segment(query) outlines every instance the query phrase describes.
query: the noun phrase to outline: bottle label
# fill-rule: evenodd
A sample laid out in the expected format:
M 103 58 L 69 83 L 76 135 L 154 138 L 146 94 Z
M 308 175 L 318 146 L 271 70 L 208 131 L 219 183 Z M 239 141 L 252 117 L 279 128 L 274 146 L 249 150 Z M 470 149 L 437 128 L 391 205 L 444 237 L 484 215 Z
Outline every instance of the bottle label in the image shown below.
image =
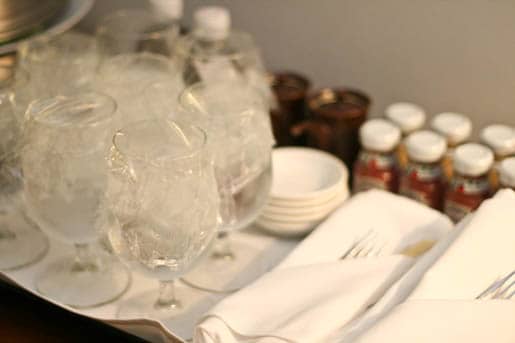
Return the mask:
M 440 165 L 436 164 L 437 165 L 431 164 L 414 164 L 410 163 L 407 167 L 405 173 L 409 176 L 413 177 L 420 181 L 431 181 L 441 177 L 442 173 L 442 169 L 441 169 Z
M 410 188 L 403 182 L 402 183 L 400 187 L 399 193 L 407 197 L 429 206 L 433 206 L 431 200 L 426 193 L 414 190 Z
M 454 222 L 458 222 L 462 219 L 468 214 L 472 212 L 474 209 L 470 207 L 464 205 L 451 200 L 447 200 L 445 201 L 444 210 L 445 214 L 447 214 Z
M 487 193 L 490 187 L 490 183 L 489 182 L 488 177 L 484 177 L 473 179 L 470 178 L 454 177 L 450 185 L 453 191 L 464 194 L 478 194 Z
M 353 188 L 354 192 L 358 192 L 365 191 L 372 189 L 379 189 L 388 190 L 388 186 L 386 182 L 380 179 L 372 177 L 359 175 L 356 175 L 354 179 L 354 183 Z
M 377 154 L 364 151 L 359 154 L 359 161 L 366 165 L 373 165 L 375 168 L 384 170 L 385 169 L 392 169 L 395 165 L 395 159 L 393 156 L 389 155 Z

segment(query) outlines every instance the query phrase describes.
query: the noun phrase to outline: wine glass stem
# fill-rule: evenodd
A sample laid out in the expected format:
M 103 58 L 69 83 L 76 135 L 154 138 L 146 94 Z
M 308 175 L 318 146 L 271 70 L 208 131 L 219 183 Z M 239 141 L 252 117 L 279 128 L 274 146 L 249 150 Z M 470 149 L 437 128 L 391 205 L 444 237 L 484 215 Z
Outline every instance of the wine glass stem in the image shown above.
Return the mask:
M 230 235 L 228 231 L 222 231 L 218 233 L 216 241 L 214 242 L 214 246 L 212 256 L 212 258 L 219 259 L 234 260 L 235 256 L 232 250 Z
M 77 272 L 86 271 L 94 271 L 98 269 L 98 263 L 95 258 L 92 254 L 90 250 L 90 244 L 75 244 L 75 251 L 76 251 L 74 264 L 73 267 L 73 271 Z
M 159 295 L 157 300 L 154 305 L 154 308 L 159 309 L 174 309 L 183 307 L 179 299 L 177 299 L 175 289 L 175 279 L 170 281 L 160 281 L 159 290 Z

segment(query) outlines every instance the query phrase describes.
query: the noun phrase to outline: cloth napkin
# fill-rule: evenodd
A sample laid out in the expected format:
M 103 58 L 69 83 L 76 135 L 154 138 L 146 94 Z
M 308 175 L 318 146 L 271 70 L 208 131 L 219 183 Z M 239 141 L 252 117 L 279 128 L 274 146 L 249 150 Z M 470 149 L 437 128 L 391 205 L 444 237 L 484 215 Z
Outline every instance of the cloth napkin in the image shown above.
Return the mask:
M 346 202 L 325 221 L 318 226 L 315 231 L 302 242 L 298 246 L 278 267 L 280 268 L 334 261 L 338 259 L 358 238 L 371 232 L 374 237 L 382 246 L 382 255 L 388 255 L 401 252 L 407 248 L 423 240 L 436 242 L 453 228 L 452 222 L 439 212 L 410 199 L 380 190 L 371 190 L 355 195 Z
M 422 343 L 490 342 L 503 343 L 511 343 L 515 342 L 514 320 L 515 316 L 515 301 L 498 300 L 486 301 L 459 301 L 437 300 L 411 300 L 399 306 L 384 320 L 360 337 L 356 342 L 363 343 L 382 343 L 386 342 L 409 343 L 415 342 Z
M 209 313 L 206 320 L 195 330 L 194 342 L 219 342 L 228 343 L 237 342 L 245 338 L 261 339 L 266 342 L 320 342 L 329 334 L 377 301 L 384 293 L 411 265 L 412 258 L 400 256 L 391 256 L 382 258 L 358 259 L 304 266 L 300 266 L 274 271 L 269 273 L 242 291 L 225 299 Z
M 451 230 L 452 225 L 448 218 L 433 210 L 408 199 L 384 192 L 372 190 L 355 196 L 323 223 L 292 252 L 279 266 L 244 289 L 226 298 L 211 310 L 197 327 L 193 341 L 205 343 L 218 342 L 229 343 L 252 339 L 259 342 L 323 342 L 336 330 L 365 312 L 372 305 L 413 265 L 413 258 L 391 254 L 422 240 L 436 240 Z M 349 260 L 339 260 L 358 238 L 368 233 L 372 228 L 377 234 L 378 244 L 385 245 L 380 257 Z
M 451 231 L 441 238 L 433 248 L 418 259 L 414 264 L 385 294 L 370 310 L 355 319 L 334 333 L 326 342 L 331 343 L 353 342 L 361 335 L 385 317 L 398 305 L 405 301 L 410 295 L 419 283 L 428 269 L 438 260 L 460 235 L 473 217 L 473 214 L 469 214 Z
M 499 277 L 507 275 L 515 269 L 515 192 L 506 188 L 500 191 L 491 199 L 483 202 L 461 234 L 427 272 L 422 280 L 409 298 L 415 299 L 456 299 L 471 300 L 475 298 Z
M 483 203 L 477 211 L 463 219 L 457 226 L 430 251 L 419 259 L 415 265 L 398 281 L 372 309 L 343 328 L 330 342 L 353 342 L 375 325 L 382 325 L 382 322 L 396 306 L 407 299 L 443 299 L 456 300 L 461 299 L 472 300 L 490 285 L 497 277 L 506 275 L 515 269 L 515 251 L 512 244 L 515 240 L 515 216 L 512 211 L 515 207 L 515 192 L 508 190 L 501 190 L 491 199 Z

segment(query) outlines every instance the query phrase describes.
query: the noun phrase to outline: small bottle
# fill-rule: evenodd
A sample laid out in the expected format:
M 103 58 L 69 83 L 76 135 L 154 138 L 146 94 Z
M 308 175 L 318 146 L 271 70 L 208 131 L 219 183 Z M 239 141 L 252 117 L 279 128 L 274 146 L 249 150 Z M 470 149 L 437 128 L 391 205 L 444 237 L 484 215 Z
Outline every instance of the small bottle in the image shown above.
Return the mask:
M 166 19 L 180 23 L 183 16 L 183 0 L 150 0 L 151 6 L 156 15 L 164 19 Z
M 465 216 L 479 207 L 482 202 L 491 196 L 492 192 L 488 178 L 488 174 L 492 166 L 494 159 L 492 151 L 487 147 L 483 145 L 474 143 L 467 143 L 456 148 L 453 157 L 453 162 L 454 172 L 450 184 L 448 184 L 444 204 L 444 211 L 450 218 L 456 222 L 460 221 Z
M 359 132 L 362 149 L 354 166 L 353 175 L 353 188 L 354 192 L 359 192 L 375 188 L 382 189 L 392 192 L 397 192 L 398 188 L 398 170 L 395 157 L 395 150 L 399 143 L 401 135 L 400 129 L 388 121 L 383 119 L 372 119 L 363 124 Z
M 415 132 L 408 136 L 405 142 L 408 158 L 408 163 L 402 174 L 400 189 L 399 193 L 418 201 L 438 210 L 442 210 L 443 206 L 443 199 L 445 188 L 445 183 L 443 175 L 441 161 L 446 151 L 446 140 L 441 136 L 431 131 L 424 130 Z
M 499 175 L 499 184 L 500 188 L 510 188 L 515 190 L 515 157 L 511 157 L 504 159 L 501 163 L 500 161 L 498 169 Z
M 494 167 L 492 169 L 490 173 L 490 179 L 493 189 L 497 189 L 499 185 L 499 173 L 498 168 L 500 163 L 506 158 L 515 155 L 515 130 L 507 125 L 489 125 L 482 130 L 480 135 L 482 142 L 493 150 L 495 159 Z
M 422 128 L 426 120 L 426 113 L 421 107 L 415 104 L 404 102 L 400 102 L 398 103 L 394 103 L 388 106 L 385 111 L 385 117 L 391 121 L 400 128 L 403 139 L 413 132 Z M 408 160 L 405 146 L 402 141 L 398 146 L 397 157 L 401 171 L 406 167 Z
M 431 123 L 431 128 L 445 138 L 447 142 L 447 152 L 442 162 L 443 164 L 443 169 L 446 180 L 450 180 L 453 172 L 453 164 L 452 162 L 454 149 L 459 145 L 467 141 L 471 134 L 472 130 L 472 124 L 469 118 L 462 114 L 449 112 L 439 114 L 434 117 Z
M 251 86 L 261 93 L 270 108 L 276 101 L 269 84 L 260 52 L 251 35 L 245 32 L 232 30 L 230 13 L 227 8 L 219 6 L 201 6 L 194 12 L 192 31 L 178 39 L 175 50 L 175 58 L 183 72 L 183 80 L 187 86 L 202 81 L 205 85 L 218 84 L 222 82 L 242 82 Z

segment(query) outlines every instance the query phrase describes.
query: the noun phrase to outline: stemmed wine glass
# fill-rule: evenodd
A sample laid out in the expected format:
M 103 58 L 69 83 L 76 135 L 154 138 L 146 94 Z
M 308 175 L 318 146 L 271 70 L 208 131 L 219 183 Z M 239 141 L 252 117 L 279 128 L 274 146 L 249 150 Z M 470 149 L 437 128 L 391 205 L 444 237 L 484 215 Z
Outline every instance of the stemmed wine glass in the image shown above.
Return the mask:
M 31 77 L 28 86 L 23 91 L 23 111 L 27 108 L 30 101 L 47 97 L 70 93 L 90 88 L 95 76 L 99 61 L 99 54 L 94 36 L 77 32 L 72 31 L 56 36 L 44 36 L 30 40 L 22 44 L 19 55 L 19 64 L 28 71 Z
M 130 122 L 138 121 L 148 119 L 153 119 L 155 113 L 150 109 L 146 105 L 142 98 L 143 94 L 150 84 L 163 81 L 175 84 L 178 89 L 183 88 L 179 78 L 179 73 L 175 65 L 168 59 L 159 55 L 146 52 L 141 53 L 136 53 L 122 54 L 106 59 L 99 68 L 95 84 L 95 89 L 109 94 L 116 100 L 120 114 L 119 119 L 122 123 L 119 124 L 118 128 Z M 173 98 L 173 93 L 168 95 Z
M 116 105 L 113 99 L 106 95 L 92 92 L 56 97 L 34 101 L 29 107 L 23 133 L 24 139 L 21 158 L 24 175 L 24 194 L 29 214 L 41 227 L 47 233 L 64 242 L 75 246 L 75 255 L 67 256 L 56 261 L 36 278 L 36 287 L 38 291 L 52 299 L 71 306 L 81 308 L 90 307 L 110 302 L 123 294 L 130 284 L 130 275 L 127 270 L 116 258 L 101 251 L 94 252 L 91 245 L 98 240 L 100 229 L 105 226 L 107 212 L 104 204 L 107 181 L 107 163 L 106 156 L 113 131 L 112 127 Z
M 235 235 L 229 240 L 229 233 L 246 227 L 255 220 L 264 206 L 270 190 L 272 174 L 271 163 L 271 150 L 274 143 L 265 101 L 259 91 L 242 82 L 226 82 L 215 84 L 197 84 L 189 87 L 180 95 L 180 103 L 189 119 L 206 127 L 211 140 L 211 146 L 214 156 L 215 173 L 220 195 L 220 216 L 221 224 L 217 240 L 211 254 L 191 272 L 184 277 L 185 281 L 193 286 L 210 291 L 225 292 L 237 290 L 265 271 L 266 265 L 255 265 L 252 269 L 254 273 L 239 273 L 251 263 L 255 263 L 255 259 L 260 252 L 254 246 L 245 243 L 241 236 Z
M 146 52 L 168 56 L 172 53 L 173 47 L 176 40 L 179 35 L 179 26 L 177 22 L 161 17 L 150 11 L 142 9 L 125 9 L 110 14 L 103 18 L 97 28 L 96 35 L 102 59 L 112 56 L 121 54 Z
M 118 314 L 120 318 L 139 318 L 144 317 L 169 319 L 185 311 L 203 293 L 189 287 L 176 285 L 174 280 L 192 267 L 211 242 L 217 225 L 218 197 L 212 165 L 206 143 L 206 135 L 200 128 L 184 123 L 164 119 L 142 121 L 130 124 L 117 132 L 114 137 L 110 157 L 111 168 L 108 197 L 110 209 L 113 214 L 108 234 L 113 250 L 133 269 L 158 280 L 160 284 L 159 292 L 148 292 L 127 300 L 121 304 Z
M 22 68 L 15 72 L 11 67 L 0 67 L 0 270 L 5 270 L 18 268 L 39 260 L 46 253 L 48 246 L 47 238 L 39 229 L 35 223 L 26 216 L 20 196 L 22 192 L 22 174 L 18 150 L 20 137 L 20 122 L 15 113 L 14 108 L 15 95 L 14 90 L 16 85 L 23 86 L 28 80 L 28 75 Z
M 174 50 L 173 59 L 182 71 L 182 75 L 184 84 L 190 86 L 201 82 L 206 85 L 217 84 L 221 82 L 240 82 L 250 86 L 261 93 L 268 106 L 275 106 L 275 99 L 271 91 L 260 52 L 251 36 L 245 32 L 231 31 L 231 33 L 225 40 L 213 42 L 203 41 L 193 32 L 178 39 Z

